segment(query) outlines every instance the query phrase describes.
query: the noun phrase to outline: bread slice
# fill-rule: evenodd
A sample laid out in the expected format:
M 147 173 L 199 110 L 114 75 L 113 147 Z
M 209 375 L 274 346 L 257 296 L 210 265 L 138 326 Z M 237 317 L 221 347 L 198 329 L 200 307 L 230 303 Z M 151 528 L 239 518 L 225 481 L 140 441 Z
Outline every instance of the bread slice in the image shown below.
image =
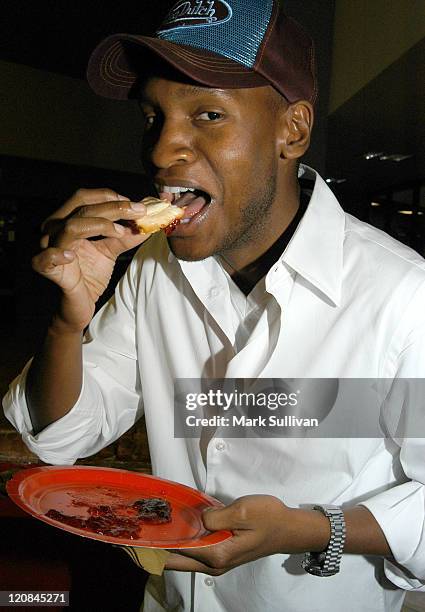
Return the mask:
M 135 224 L 140 232 L 145 234 L 152 233 L 165 229 L 172 224 L 180 220 L 184 215 L 184 210 L 176 206 L 170 204 L 170 202 L 152 197 L 147 197 L 142 200 L 142 202 L 146 207 L 146 215 L 135 221 Z

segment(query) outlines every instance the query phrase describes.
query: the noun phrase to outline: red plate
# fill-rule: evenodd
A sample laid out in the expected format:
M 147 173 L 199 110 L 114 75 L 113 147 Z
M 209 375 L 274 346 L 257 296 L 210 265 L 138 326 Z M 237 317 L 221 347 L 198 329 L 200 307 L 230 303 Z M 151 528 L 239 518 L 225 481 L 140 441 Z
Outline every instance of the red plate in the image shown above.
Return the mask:
M 119 469 L 84 466 L 44 466 L 18 471 L 6 485 L 8 495 L 21 508 L 36 518 L 56 527 L 81 536 L 116 544 L 144 547 L 177 549 L 203 547 L 219 543 L 231 537 L 232 533 L 228 531 L 209 532 L 204 528 L 201 518 L 202 511 L 209 507 L 222 507 L 221 502 L 190 487 L 174 482 L 147 475 Z M 139 539 L 130 539 L 100 534 L 62 523 L 45 515 L 48 510 L 53 509 L 67 515 L 87 518 L 89 505 L 108 505 L 121 504 L 130 505 L 142 497 L 162 497 L 170 503 L 172 510 L 172 522 L 154 525 L 143 523 Z

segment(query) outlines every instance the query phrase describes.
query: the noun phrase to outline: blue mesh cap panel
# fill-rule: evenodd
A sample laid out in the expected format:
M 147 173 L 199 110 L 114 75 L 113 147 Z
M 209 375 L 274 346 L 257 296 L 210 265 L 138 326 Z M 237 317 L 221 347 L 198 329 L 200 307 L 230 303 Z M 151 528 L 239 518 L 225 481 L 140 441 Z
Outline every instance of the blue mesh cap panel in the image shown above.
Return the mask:
M 270 20 L 273 6 L 273 0 L 215 0 L 228 7 L 230 18 L 217 23 L 202 23 L 195 25 L 177 25 L 180 21 L 176 21 L 176 27 L 164 26 L 171 29 L 159 29 L 155 36 L 173 42 L 199 48 L 213 52 L 238 62 L 250 69 L 254 66 L 257 54 Z M 194 0 L 190 2 L 177 2 L 175 7 L 190 6 L 196 10 L 203 6 L 206 9 L 214 6 L 214 2 Z

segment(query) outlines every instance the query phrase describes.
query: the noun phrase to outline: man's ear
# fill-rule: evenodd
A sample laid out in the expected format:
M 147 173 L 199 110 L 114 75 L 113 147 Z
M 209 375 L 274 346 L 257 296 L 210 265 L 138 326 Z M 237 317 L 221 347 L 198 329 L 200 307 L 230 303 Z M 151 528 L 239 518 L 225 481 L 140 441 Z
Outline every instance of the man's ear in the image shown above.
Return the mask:
M 282 113 L 280 125 L 280 136 L 278 144 L 280 157 L 283 159 L 296 159 L 302 157 L 309 147 L 314 118 L 314 111 L 310 102 L 306 101 L 298 101 L 289 105 Z

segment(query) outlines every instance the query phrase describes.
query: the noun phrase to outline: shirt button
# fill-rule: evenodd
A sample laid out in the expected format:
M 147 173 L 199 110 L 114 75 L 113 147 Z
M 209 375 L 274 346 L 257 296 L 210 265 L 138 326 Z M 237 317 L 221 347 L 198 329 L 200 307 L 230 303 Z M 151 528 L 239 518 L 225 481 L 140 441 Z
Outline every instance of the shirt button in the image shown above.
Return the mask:
M 215 445 L 216 450 L 221 451 L 225 450 L 226 446 L 226 444 L 221 440 L 219 441 L 217 441 Z
M 206 586 L 211 587 L 215 585 L 214 580 L 210 577 L 206 577 L 208 578 L 205 578 L 204 582 Z
M 219 295 L 220 291 L 218 288 L 212 288 L 209 293 L 211 298 L 215 298 Z

